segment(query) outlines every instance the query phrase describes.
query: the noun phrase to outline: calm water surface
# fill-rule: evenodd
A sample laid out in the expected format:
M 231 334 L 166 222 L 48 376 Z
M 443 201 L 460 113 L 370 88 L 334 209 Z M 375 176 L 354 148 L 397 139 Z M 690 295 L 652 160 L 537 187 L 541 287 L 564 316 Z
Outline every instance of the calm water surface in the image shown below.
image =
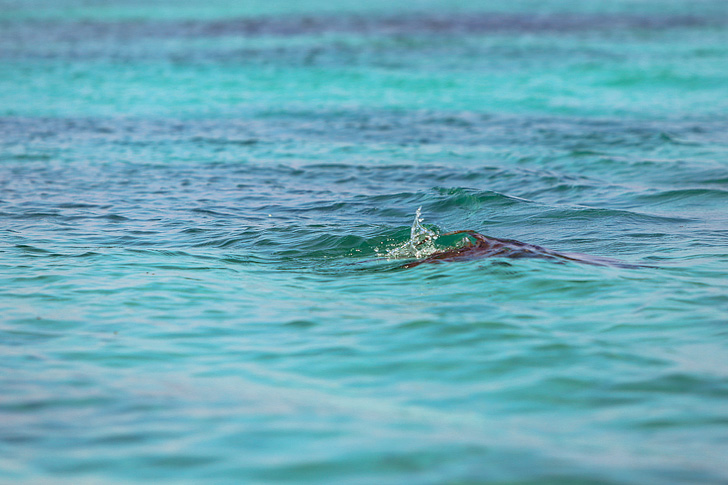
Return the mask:
M 360 484 L 447 483 L 664 484 L 728 483 L 728 409 L 728 5 L 720 0 L 488 2 L 429 0 L 410 2 L 304 2 L 0 0 L 0 483 L 261 483 Z M 421 205 L 425 227 L 441 232 L 465 229 L 567 251 L 618 259 L 642 268 L 601 267 L 541 260 L 494 259 L 396 269 L 407 261 L 382 257 L 408 240 L 414 212 Z

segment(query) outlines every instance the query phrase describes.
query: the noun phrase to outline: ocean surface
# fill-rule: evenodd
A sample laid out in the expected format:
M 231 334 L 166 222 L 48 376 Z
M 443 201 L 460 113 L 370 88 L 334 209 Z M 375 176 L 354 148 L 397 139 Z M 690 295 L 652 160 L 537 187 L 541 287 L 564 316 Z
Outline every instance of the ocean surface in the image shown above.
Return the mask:
M 728 470 L 728 3 L 721 0 L 512 1 L 416 0 L 410 1 L 0 0 L 0 483 L 447 484 L 727 484 Z M 464 230 L 627 263 L 607 267 L 539 259 L 496 258 L 401 267 L 420 255 L 408 250 L 415 213 L 421 206 L 421 228 L 433 234 Z

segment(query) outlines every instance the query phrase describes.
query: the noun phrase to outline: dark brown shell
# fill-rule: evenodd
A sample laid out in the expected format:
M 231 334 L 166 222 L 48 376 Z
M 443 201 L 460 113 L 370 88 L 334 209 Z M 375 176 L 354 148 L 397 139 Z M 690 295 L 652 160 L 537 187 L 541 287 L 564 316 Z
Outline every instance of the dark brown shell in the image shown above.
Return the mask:
M 443 236 L 459 234 L 467 234 L 472 240 L 468 239 L 464 246 L 436 252 L 424 258 L 405 264 L 401 268 L 411 268 L 423 264 L 430 263 L 473 260 L 496 257 L 517 259 L 524 258 L 535 258 L 565 261 L 574 261 L 587 264 L 603 266 L 636 267 L 636 266 L 610 259 L 570 253 L 561 253 L 535 245 L 521 242 L 516 240 L 503 239 L 485 236 L 472 230 L 463 230 L 443 234 Z

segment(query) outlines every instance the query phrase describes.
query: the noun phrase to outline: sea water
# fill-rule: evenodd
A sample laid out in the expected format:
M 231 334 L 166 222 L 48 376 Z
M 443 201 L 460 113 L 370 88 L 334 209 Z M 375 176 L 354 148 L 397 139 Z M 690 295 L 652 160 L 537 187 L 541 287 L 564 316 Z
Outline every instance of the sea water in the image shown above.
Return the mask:
M 244 483 L 389 484 L 422 483 L 688 484 L 728 483 L 728 5 L 721 0 L 525 1 L 270 1 L 0 0 L 0 483 Z M 568 252 L 618 259 L 635 268 L 593 266 L 544 260 L 489 259 L 402 267 L 431 235 L 464 229 Z

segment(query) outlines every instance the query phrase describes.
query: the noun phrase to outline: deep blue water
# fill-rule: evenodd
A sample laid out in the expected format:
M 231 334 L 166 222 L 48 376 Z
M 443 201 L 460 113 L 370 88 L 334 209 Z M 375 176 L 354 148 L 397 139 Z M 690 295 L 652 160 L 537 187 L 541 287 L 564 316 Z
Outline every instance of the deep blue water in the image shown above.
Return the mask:
M 0 0 L 0 483 L 426 483 L 683 484 L 728 483 L 728 4 L 717 0 L 446 2 L 305 2 Z M 390 257 L 408 242 L 415 211 L 421 206 L 424 226 L 437 234 L 461 229 L 629 263 L 624 267 L 501 258 L 400 267 L 411 259 Z

